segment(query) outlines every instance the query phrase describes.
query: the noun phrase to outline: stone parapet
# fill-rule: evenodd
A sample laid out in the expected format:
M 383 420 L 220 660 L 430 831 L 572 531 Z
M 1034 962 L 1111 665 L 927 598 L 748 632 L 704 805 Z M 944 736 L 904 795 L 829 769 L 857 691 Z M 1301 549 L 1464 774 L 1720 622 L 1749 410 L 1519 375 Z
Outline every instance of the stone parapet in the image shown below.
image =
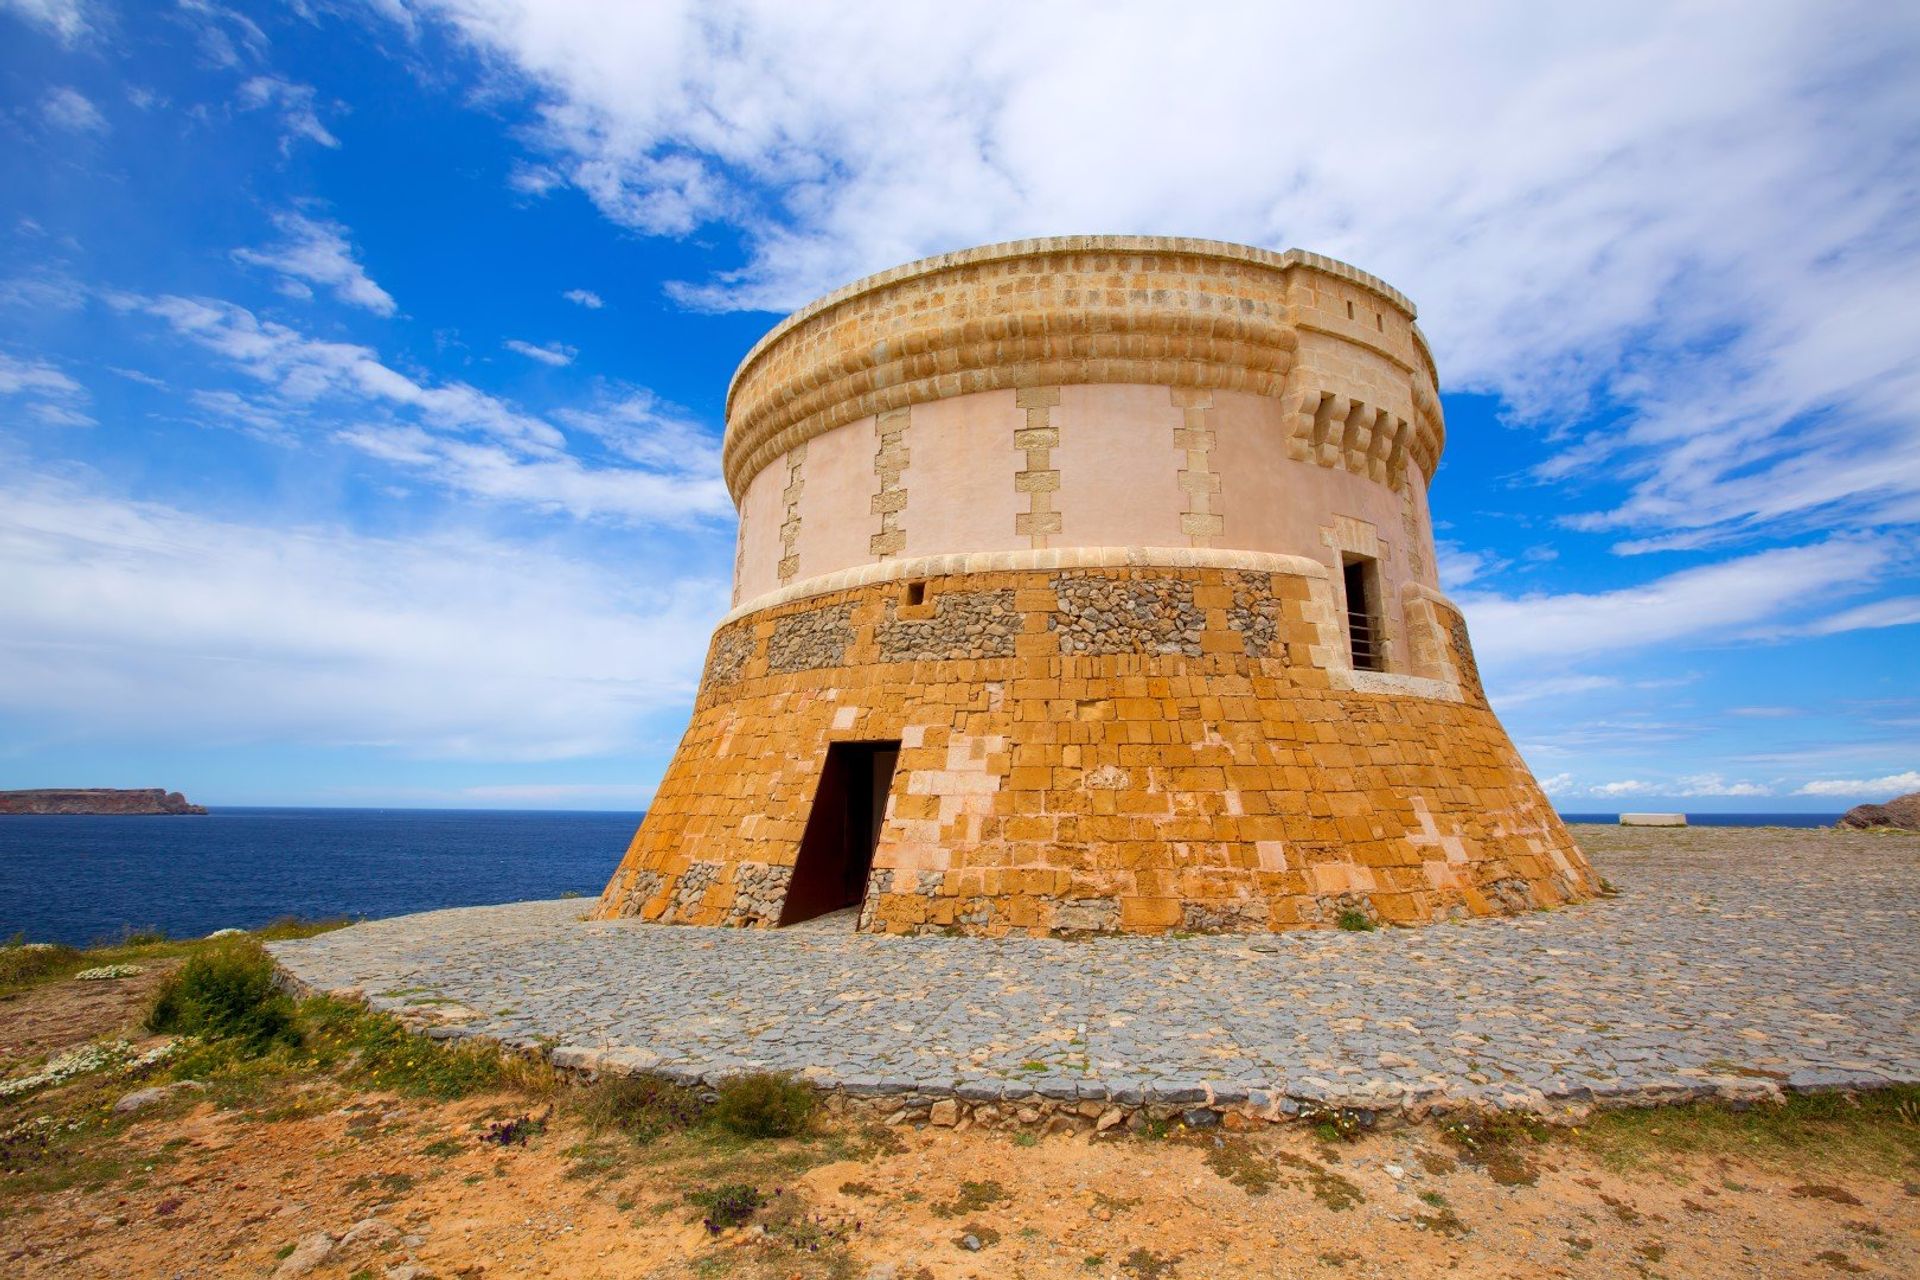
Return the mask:
M 783 455 L 843 425 L 928 402 L 989 391 L 1087 384 L 1133 384 L 1248 392 L 1299 403 L 1312 455 L 1398 486 L 1409 463 L 1430 479 L 1442 442 L 1433 364 L 1410 301 L 1381 281 L 1344 263 L 1294 249 L 1282 253 L 1204 240 L 1150 237 L 1062 237 L 992 245 L 915 262 L 856 282 L 795 313 L 762 339 L 741 363 L 729 391 L 723 470 L 737 502 L 757 473 Z M 1373 363 L 1355 378 L 1351 360 L 1324 352 L 1369 352 Z M 1200 537 L 1214 531 L 1203 502 L 1190 513 Z M 1311 358 L 1301 363 L 1302 332 L 1315 336 Z

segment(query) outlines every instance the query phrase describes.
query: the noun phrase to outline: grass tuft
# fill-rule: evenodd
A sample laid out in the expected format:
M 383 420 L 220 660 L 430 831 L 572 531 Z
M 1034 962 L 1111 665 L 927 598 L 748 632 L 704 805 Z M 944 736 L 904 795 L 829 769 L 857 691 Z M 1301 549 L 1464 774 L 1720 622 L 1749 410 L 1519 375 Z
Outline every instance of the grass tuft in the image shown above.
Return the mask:
M 1788 1095 L 1783 1101 L 1738 1108 L 1712 1104 L 1600 1112 L 1566 1134 L 1567 1139 L 1595 1155 L 1607 1167 L 1617 1172 L 1637 1170 L 1667 1155 L 1681 1153 L 1720 1157 L 1744 1157 L 1797 1167 L 1847 1164 L 1890 1175 L 1920 1167 L 1920 1085 L 1899 1085 L 1857 1094 L 1834 1092 Z
M 817 1096 L 812 1088 L 784 1073 L 751 1073 L 730 1078 L 720 1086 L 713 1110 L 713 1120 L 727 1131 L 749 1138 L 774 1138 L 794 1136 L 807 1128 L 817 1104 Z
M 690 1128 L 703 1120 L 707 1109 L 695 1092 L 654 1075 L 605 1076 L 573 1092 L 569 1106 L 593 1134 L 616 1130 L 645 1145 L 666 1134 Z

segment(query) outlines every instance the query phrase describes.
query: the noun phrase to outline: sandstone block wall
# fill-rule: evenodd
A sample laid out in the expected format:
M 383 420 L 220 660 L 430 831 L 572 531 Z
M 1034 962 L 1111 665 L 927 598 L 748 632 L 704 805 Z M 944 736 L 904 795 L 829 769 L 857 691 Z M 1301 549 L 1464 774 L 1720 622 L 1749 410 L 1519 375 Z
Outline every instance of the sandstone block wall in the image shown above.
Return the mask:
M 719 631 L 691 727 L 599 912 L 679 923 L 769 925 L 778 917 L 827 749 L 835 741 L 899 741 L 902 750 L 859 927 L 896 933 L 948 928 L 979 932 L 1256 931 L 1329 924 L 1347 909 L 1395 924 L 1554 905 L 1592 893 L 1592 874 L 1479 694 L 1452 607 L 1423 597 L 1425 674 L 1370 692 L 1325 660 L 1337 646 L 1328 582 L 1315 566 L 1293 563 L 1284 570 L 1113 564 L 947 574 L 927 581 L 922 605 L 903 605 L 907 577 L 803 596 L 732 620 Z

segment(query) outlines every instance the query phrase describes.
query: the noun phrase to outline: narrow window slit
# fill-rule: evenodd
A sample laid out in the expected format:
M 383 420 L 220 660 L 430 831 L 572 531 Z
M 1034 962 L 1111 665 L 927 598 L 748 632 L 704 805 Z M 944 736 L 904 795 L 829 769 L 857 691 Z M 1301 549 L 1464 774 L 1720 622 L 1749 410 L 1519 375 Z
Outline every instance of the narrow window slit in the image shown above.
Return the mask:
M 926 599 L 926 582 L 919 580 L 914 580 L 907 583 L 905 587 L 905 604 L 909 606 L 918 606 L 924 604 Z
M 1378 566 L 1375 560 L 1365 557 L 1349 557 L 1343 567 L 1351 662 L 1355 670 L 1378 671 L 1383 669 L 1381 649 L 1383 640 L 1378 613 Z

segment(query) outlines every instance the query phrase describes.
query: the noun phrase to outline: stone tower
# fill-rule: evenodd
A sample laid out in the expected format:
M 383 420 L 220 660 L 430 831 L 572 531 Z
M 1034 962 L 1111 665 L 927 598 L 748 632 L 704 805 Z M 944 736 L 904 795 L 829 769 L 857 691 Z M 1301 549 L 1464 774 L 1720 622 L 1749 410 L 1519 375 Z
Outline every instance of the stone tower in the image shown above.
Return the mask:
M 733 609 L 717 627 L 689 729 L 597 911 L 666 922 L 772 926 L 857 906 L 858 929 L 1064 932 L 1261 931 L 1330 924 L 1348 910 L 1393 923 L 1526 910 L 1590 895 L 1593 874 L 1487 705 L 1460 613 L 1437 588 L 1426 492 L 1444 443 L 1434 364 L 1408 299 L 1378 279 L 1319 255 L 1182 239 L 1076 236 L 987 246 L 909 264 L 851 284 L 785 319 L 745 357 L 729 391 L 723 466 L 740 514 Z

